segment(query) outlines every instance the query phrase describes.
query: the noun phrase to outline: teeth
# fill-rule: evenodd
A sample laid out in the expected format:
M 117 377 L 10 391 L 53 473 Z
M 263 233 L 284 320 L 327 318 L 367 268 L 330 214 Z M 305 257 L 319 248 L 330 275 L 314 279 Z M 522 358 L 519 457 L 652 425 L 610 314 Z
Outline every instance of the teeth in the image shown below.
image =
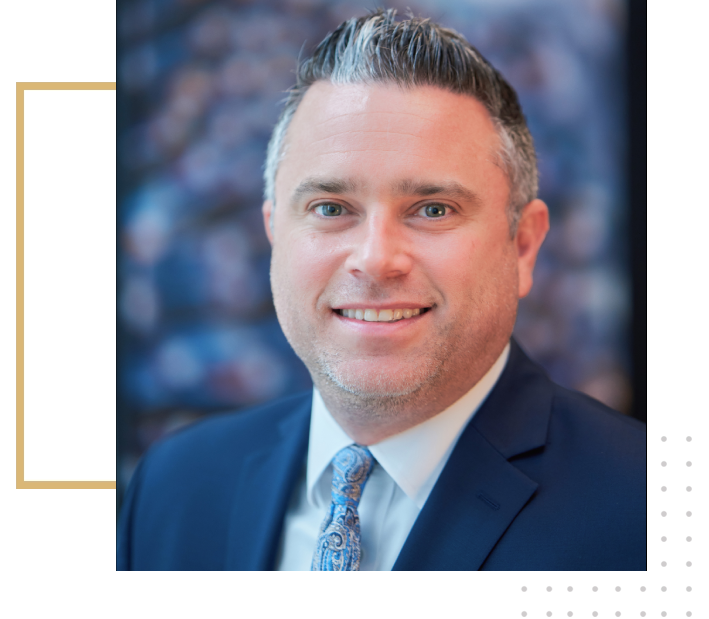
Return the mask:
M 392 321 L 393 319 L 394 312 L 391 310 L 380 310 L 379 313 L 378 317 L 378 321 Z
M 415 309 L 397 309 L 393 310 L 387 309 L 378 311 L 374 309 L 343 309 L 339 311 L 343 316 L 360 320 L 368 321 L 391 322 L 409 318 L 421 314 L 421 308 Z

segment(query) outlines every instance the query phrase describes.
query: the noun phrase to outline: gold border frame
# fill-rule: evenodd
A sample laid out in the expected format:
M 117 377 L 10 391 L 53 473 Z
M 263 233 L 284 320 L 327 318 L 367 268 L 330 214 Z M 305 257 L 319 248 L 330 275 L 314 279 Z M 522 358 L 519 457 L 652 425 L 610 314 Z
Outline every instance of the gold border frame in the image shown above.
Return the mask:
M 116 82 L 16 82 L 16 89 L 16 489 L 116 489 L 116 481 L 25 481 L 24 476 L 24 94 L 25 90 L 116 90 Z

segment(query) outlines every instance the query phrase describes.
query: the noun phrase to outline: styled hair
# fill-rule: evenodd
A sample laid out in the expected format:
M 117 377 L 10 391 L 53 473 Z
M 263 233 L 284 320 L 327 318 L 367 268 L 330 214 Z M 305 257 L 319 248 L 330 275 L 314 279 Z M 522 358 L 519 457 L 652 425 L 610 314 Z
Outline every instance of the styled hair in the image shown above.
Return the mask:
M 515 91 L 494 67 L 460 34 L 423 18 L 412 18 L 399 22 L 395 21 L 396 11 L 379 9 L 369 15 L 345 21 L 319 44 L 311 57 L 300 63 L 296 72 L 296 85 L 288 91 L 284 108 L 275 126 L 268 146 L 264 172 L 265 198 L 275 203 L 275 181 L 279 165 L 286 152 L 285 137 L 293 116 L 308 88 L 317 81 L 329 81 L 334 84 L 392 83 L 404 88 L 419 86 L 436 86 L 455 93 L 470 95 L 482 103 L 490 115 L 500 139 L 497 162 L 508 178 L 510 193 L 507 208 L 511 234 L 515 233 L 522 208 L 538 195 L 538 175 L 533 141 Z

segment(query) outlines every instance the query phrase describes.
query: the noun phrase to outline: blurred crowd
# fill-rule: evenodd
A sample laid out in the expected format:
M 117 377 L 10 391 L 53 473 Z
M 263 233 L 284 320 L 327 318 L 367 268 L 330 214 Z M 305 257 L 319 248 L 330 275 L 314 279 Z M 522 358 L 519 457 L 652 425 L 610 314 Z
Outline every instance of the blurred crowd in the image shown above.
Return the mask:
M 296 62 L 342 21 L 374 7 L 346 0 L 276 0 L 266 1 L 134 0 L 119 4 L 119 303 L 119 435 L 122 446 L 119 485 L 126 483 L 139 456 L 158 437 L 205 414 L 247 406 L 312 386 L 307 371 L 288 346 L 275 317 L 268 279 L 270 249 L 261 223 L 262 169 L 266 145 L 286 89 L 293 85 Z M 519 94 L 537 148 L 541 178 L 540 195 L 550 207 L 553 226 L 536 265 L 534 290 L 521 304 L 515 333 L 519 342 L 560 384 L 587 392 L 623 412 L 631 405 L 629 342 L 630 300 L 627 209 L 624 172 L 625 148 L 623 68 L 624 4 L 619 0 L 442 1 L 405 1 L 379 4 L 431 18 L 462 33 L 504 74 Z

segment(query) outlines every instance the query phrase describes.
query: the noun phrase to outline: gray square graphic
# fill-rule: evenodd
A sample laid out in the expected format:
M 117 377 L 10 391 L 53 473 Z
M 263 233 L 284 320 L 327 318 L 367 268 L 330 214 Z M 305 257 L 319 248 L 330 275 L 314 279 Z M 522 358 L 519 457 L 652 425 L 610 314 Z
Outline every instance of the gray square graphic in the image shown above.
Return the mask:
M 691 486 L 709 486 L 709 462 L 687 462 L 687 483 Z
M 691 512 L 709 512 L 709 488 L 691 488 L 687 488 L 687 509 Z M 666 491 L 663 488 L 662 492 Z
M 687 535 L 709 535 L 709 512 L 687 512 Z M 668 533 L 669 536 L 672 533 Z
M 690 561 L 709 561 L 709 542 L 692 542 L 692 549 L 689 557 Z
M 688 584 L 692 585 L 692 593 L 696 593 L 698 591 L 709 591 L 709 566 L 698 565 L 694 565 L 689 569 L 691 570 L 690 583 Z
M 662 486 L 672 486 L 672 462 L 662 462 Z

